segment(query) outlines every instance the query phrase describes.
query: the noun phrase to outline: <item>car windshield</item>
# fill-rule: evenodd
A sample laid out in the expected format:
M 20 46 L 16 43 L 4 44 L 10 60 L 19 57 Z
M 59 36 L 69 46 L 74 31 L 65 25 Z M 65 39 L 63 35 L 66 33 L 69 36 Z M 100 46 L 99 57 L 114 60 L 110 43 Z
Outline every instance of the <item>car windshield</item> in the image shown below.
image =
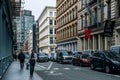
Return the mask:
M 88 58 L 90 56 L 88 54 L 84 54 L 83 53 L 82 58 Z
M 115 52 L 106 52 L 107 57 L 112 58 L 120 58 L 120 54 L 119 54 Z
M 68 56 L 68 52 L 63 51 L 65 52 L 61 53 L 64 55 L 62 56 Z
M 46 56 L 48 55 L 44 53 L 40 53 L 39 56 Z

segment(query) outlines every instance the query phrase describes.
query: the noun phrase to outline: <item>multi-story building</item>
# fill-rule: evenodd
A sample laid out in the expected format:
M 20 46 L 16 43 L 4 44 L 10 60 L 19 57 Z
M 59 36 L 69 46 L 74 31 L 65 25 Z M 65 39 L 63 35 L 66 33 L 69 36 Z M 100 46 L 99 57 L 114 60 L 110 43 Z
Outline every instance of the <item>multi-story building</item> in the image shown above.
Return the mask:
M 112 37 L 108 37 L 104 36 L 104 31 L 106 20 L 109 20 L 109 22 L 111 21 L 115 21 L 115 26 L 116 24 L 116 20 L 118 19 L 114 19 L 117 17 L 117 4 L 116 0 L 78 0 L 78 6 L 77 4 L 78 8 L 78 36 L 79 50 L 93 49 L 104 50 L 109 50 L 110 46 L 113 45 L 120 44 L 120 36 L 119 38 L 120 33 L 117 29 L 117 27 L 111 26 L 114 27 L 113 35 Z M 88 39 L 85 38 L 85 31 L 86 29 L 90 30 L 90 38 Z
M 77 4 L 78 0 L 56 0 L 56 4 L 57 2 L 56 6 L 57 10 L 56 21 L 56 37 L 57 45 L 57 49 L 63 50 L 76 51 L 77 51 L 77 37 L 76 39 L 77 33 Z
M 56 21 L 56 7 L 49 6 L 45 7 L 45 8 L 39 17 L 37 21 L 38 21 L 39 31 L 39 52 L 42 52 L 51 53 L 49 52 L 54 51 L 56 44 L 56 37 L 55 33 Z
M 33 16 L 31 11 L 29 10 L 23 10 L 22 9 L 21 14 L 20 16 L 16 18 L 17 30 L 17 45 L 19 49 L 23 48 L 24 47 L 24 43 L 25 45 L 27 41 L 27 32 L 29 32 L 29 30 L 32 30 L 32 27 L 34 23 L 34 16 Z
M 16 0 L 18 1 L 14 0 L 0 0 L 0 80 L 1 80 L 1 78 L 6 71 L 9 65 L 11 64 L 12 60 L 12 54 L 15 52 L 16 48 L 16 38 L 15 40 L 16 36 L 15 36 L 16 34 L 16 26 L 14 20 L 16 16 L 19 16 L 20 12 L 21 4 L 21 0 Z
M 34 31 L 30 30 L 27 32 L 27 36 L 28 48 L 28 52 L 32 52 L 31 51 L 33 48 L 33 32 Z

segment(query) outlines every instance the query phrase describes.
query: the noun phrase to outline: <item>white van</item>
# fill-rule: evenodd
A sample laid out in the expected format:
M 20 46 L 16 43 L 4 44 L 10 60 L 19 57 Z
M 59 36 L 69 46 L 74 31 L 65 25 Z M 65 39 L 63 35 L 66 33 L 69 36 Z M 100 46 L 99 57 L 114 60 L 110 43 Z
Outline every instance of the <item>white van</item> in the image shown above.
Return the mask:
M 110 47 L 110 51 L 115 52 L 120 54 L 120 45 L 115 45 Z

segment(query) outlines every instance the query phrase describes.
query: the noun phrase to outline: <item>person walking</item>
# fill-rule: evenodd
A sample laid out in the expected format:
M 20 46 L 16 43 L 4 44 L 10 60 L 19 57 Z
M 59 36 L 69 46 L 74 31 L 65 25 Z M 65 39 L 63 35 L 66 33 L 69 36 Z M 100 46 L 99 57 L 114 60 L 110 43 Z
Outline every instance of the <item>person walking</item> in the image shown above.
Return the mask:
M 30 75 L 32 78 L 33 74 L 35 65 L 37 57 L 36 53 L 34 53 L 34 50 L 31 50 L 30 58 L 29 62 L 30 60 Z
M 22 49 L 20 53 L 18 56 L 18 58 L 20 62 L 20 68 L 23 69 L 25 60 L 25 56 L 23 52 L 22 53 Z

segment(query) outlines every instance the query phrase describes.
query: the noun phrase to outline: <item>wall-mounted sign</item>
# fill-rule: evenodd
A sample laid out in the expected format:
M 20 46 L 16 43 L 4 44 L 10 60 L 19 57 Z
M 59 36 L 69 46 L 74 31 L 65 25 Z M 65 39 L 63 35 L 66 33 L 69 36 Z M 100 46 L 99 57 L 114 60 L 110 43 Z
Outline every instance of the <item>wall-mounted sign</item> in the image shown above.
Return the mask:
M 85 35 L 85 39 L 90 39 L 91 37 L 91 30 L 89 29 L 85 29 L 84 33 Z
M 107 37 L 112 37 L 113 35 L 113 30 L 115 25 L 115 21 L 106 20 L 104 27 L 104 36 Z

